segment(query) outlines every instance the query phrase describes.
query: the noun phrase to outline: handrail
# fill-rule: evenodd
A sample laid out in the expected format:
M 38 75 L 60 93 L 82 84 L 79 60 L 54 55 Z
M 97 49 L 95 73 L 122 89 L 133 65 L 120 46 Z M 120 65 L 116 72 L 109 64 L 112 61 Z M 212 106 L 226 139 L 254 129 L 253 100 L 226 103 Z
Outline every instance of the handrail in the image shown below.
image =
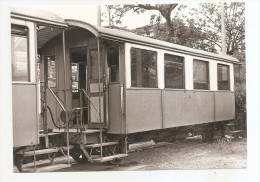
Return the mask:
M 123 117 L 124 119 L 125 117 L 125 108 L 124 93 L 124 83 L 123 83 L 121 84 L 120 85 L 120 98 L 121 110 L 121 114 Z
M 48 85 L 47 87 L 50 91 L 52 95 L 53 95 L 55 99 L 59 104 L 61 107 L 63 111 L 67 113 L 67 111 L 59 99 L 53 91 Z
M 93 107 L 94 107 L 98 114 L 100 114 L 100 112 L 99 111 L 93 103 L 88 95 L 84 89 L 78 89 L 81 90 L 83 92 L 90 102 Z
M 60 100 L 49 86 L 46 87 L 48 88 L 55 99 L 61 107 L 63 111 L 67 113 L 67 111 L 63 105 Z M 99 115 L 100 112 L 99 111 L 93 103 L 92 101 L 84 89 L 78 89 L 78 90 L 83 92 L 90 102 L 91 104 Z M 81 107 L 83 108 L 74 108 L 73 111 L 76 109 L 86 109 L 86 107 Z

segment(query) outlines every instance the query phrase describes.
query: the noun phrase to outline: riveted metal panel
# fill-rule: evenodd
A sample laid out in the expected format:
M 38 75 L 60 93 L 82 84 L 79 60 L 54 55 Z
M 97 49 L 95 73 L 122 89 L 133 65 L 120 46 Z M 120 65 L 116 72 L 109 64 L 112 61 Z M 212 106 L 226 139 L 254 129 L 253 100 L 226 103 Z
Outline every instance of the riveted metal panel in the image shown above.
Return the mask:
M 38 127 L 37 114 L 36 85 L 34 84 L 28 84 L 24 85 L 20 84 L 13 84 L 12 92 L 13 100 L 13 146 L 15 147 L 31 145 L 35 145 L 38 144 Z
M 161 90 L 145 89 L 131 89 L 126 90 L 126 129 L 128 133 L 140 132 L 145 131 L 153 130 L 162 128 L 162 122 L 161 101 Z
M 197 124 L 209 122 L 214 122 L 214 93 L 212 92 L 190 91 L 164 90 L 162 92 L 163 118 L 163 127 L 165 128 L 181 126 Z
M 215 111 L 216 121 L 231 120 L 235 119 L 235 103 L 234 92 L 215 92 Z

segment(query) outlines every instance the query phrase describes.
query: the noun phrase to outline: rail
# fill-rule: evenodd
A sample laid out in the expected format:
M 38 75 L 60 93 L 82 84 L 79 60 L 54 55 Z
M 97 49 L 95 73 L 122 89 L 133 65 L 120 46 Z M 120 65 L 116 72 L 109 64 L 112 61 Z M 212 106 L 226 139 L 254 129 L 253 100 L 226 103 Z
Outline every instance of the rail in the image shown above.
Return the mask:
M 47 86 L 47 87 L 53 96 L 60 106 L 61 107 L 63 111 L 67 113 L 67 111 L 63 105 L 60 100 L 49 86 Z
M 66 131 L 67 135 L 67 147 L 69 148 L 69 124 L 68 113 L 66 109 L 63 104 L 62 104 L 60 100 L 49 86 L 47 84 L 46 88 L 47 86 L 47 90 L 48 88 L 50 92 L 58 103 L 62 109 L 65 113 L 66 119 L 66 125 L 64 125 L 64 128 L 67 124 L 67 133 Z M 68 165 L 70 165 L 70 158 L 69 149 L 67 152 Z M 65 93 L 65 97 L 66 99 L 66 95 Z M 66 105 L 66 102 L 65 103 Z

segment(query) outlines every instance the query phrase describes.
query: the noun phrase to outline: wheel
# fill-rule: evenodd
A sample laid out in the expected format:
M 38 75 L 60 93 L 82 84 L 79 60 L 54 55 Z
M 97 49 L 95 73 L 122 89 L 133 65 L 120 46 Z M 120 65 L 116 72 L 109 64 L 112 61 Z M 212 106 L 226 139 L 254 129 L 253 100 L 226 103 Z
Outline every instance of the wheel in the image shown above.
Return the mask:
M 73 149 L 71 150 L 70 151 L 70 155 L 76 162 L 80 163 L 84 163 L 88 162 L 88 160 L 86 156 L 84 154 L 81 149 Z

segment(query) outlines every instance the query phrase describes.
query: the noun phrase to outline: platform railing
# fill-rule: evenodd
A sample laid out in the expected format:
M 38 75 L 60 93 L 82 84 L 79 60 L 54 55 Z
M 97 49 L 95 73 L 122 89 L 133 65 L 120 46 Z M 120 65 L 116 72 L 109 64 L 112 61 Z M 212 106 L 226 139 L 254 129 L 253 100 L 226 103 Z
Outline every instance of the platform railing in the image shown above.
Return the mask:
M 70 165 L 70 160 L 69 147 L 70 143 L 69 145 L 69 122 L 68 113 L 65 107 L 62 103 L 61 101 L 49 86 L 47 84 L 47 90 L 48 88 L 50 92 L 53 96 L 62 109 L 65 113 L 66 119 L 66 125 L 64 127 L 66 126 L 67 130 L 67 149 L 68 147 L 67 153 L 68 161 L 68 165 Z M 66 93 L 65 96 L 66 98 Z M 66 102 L 65 103 L 66 105 Z
M 64 106 L 60 100 L 54 92 L 48 85 L 47 88 L 48 88 L 50 92 L 53 96 L 64 112 L 67 114 L 67 111 Z

